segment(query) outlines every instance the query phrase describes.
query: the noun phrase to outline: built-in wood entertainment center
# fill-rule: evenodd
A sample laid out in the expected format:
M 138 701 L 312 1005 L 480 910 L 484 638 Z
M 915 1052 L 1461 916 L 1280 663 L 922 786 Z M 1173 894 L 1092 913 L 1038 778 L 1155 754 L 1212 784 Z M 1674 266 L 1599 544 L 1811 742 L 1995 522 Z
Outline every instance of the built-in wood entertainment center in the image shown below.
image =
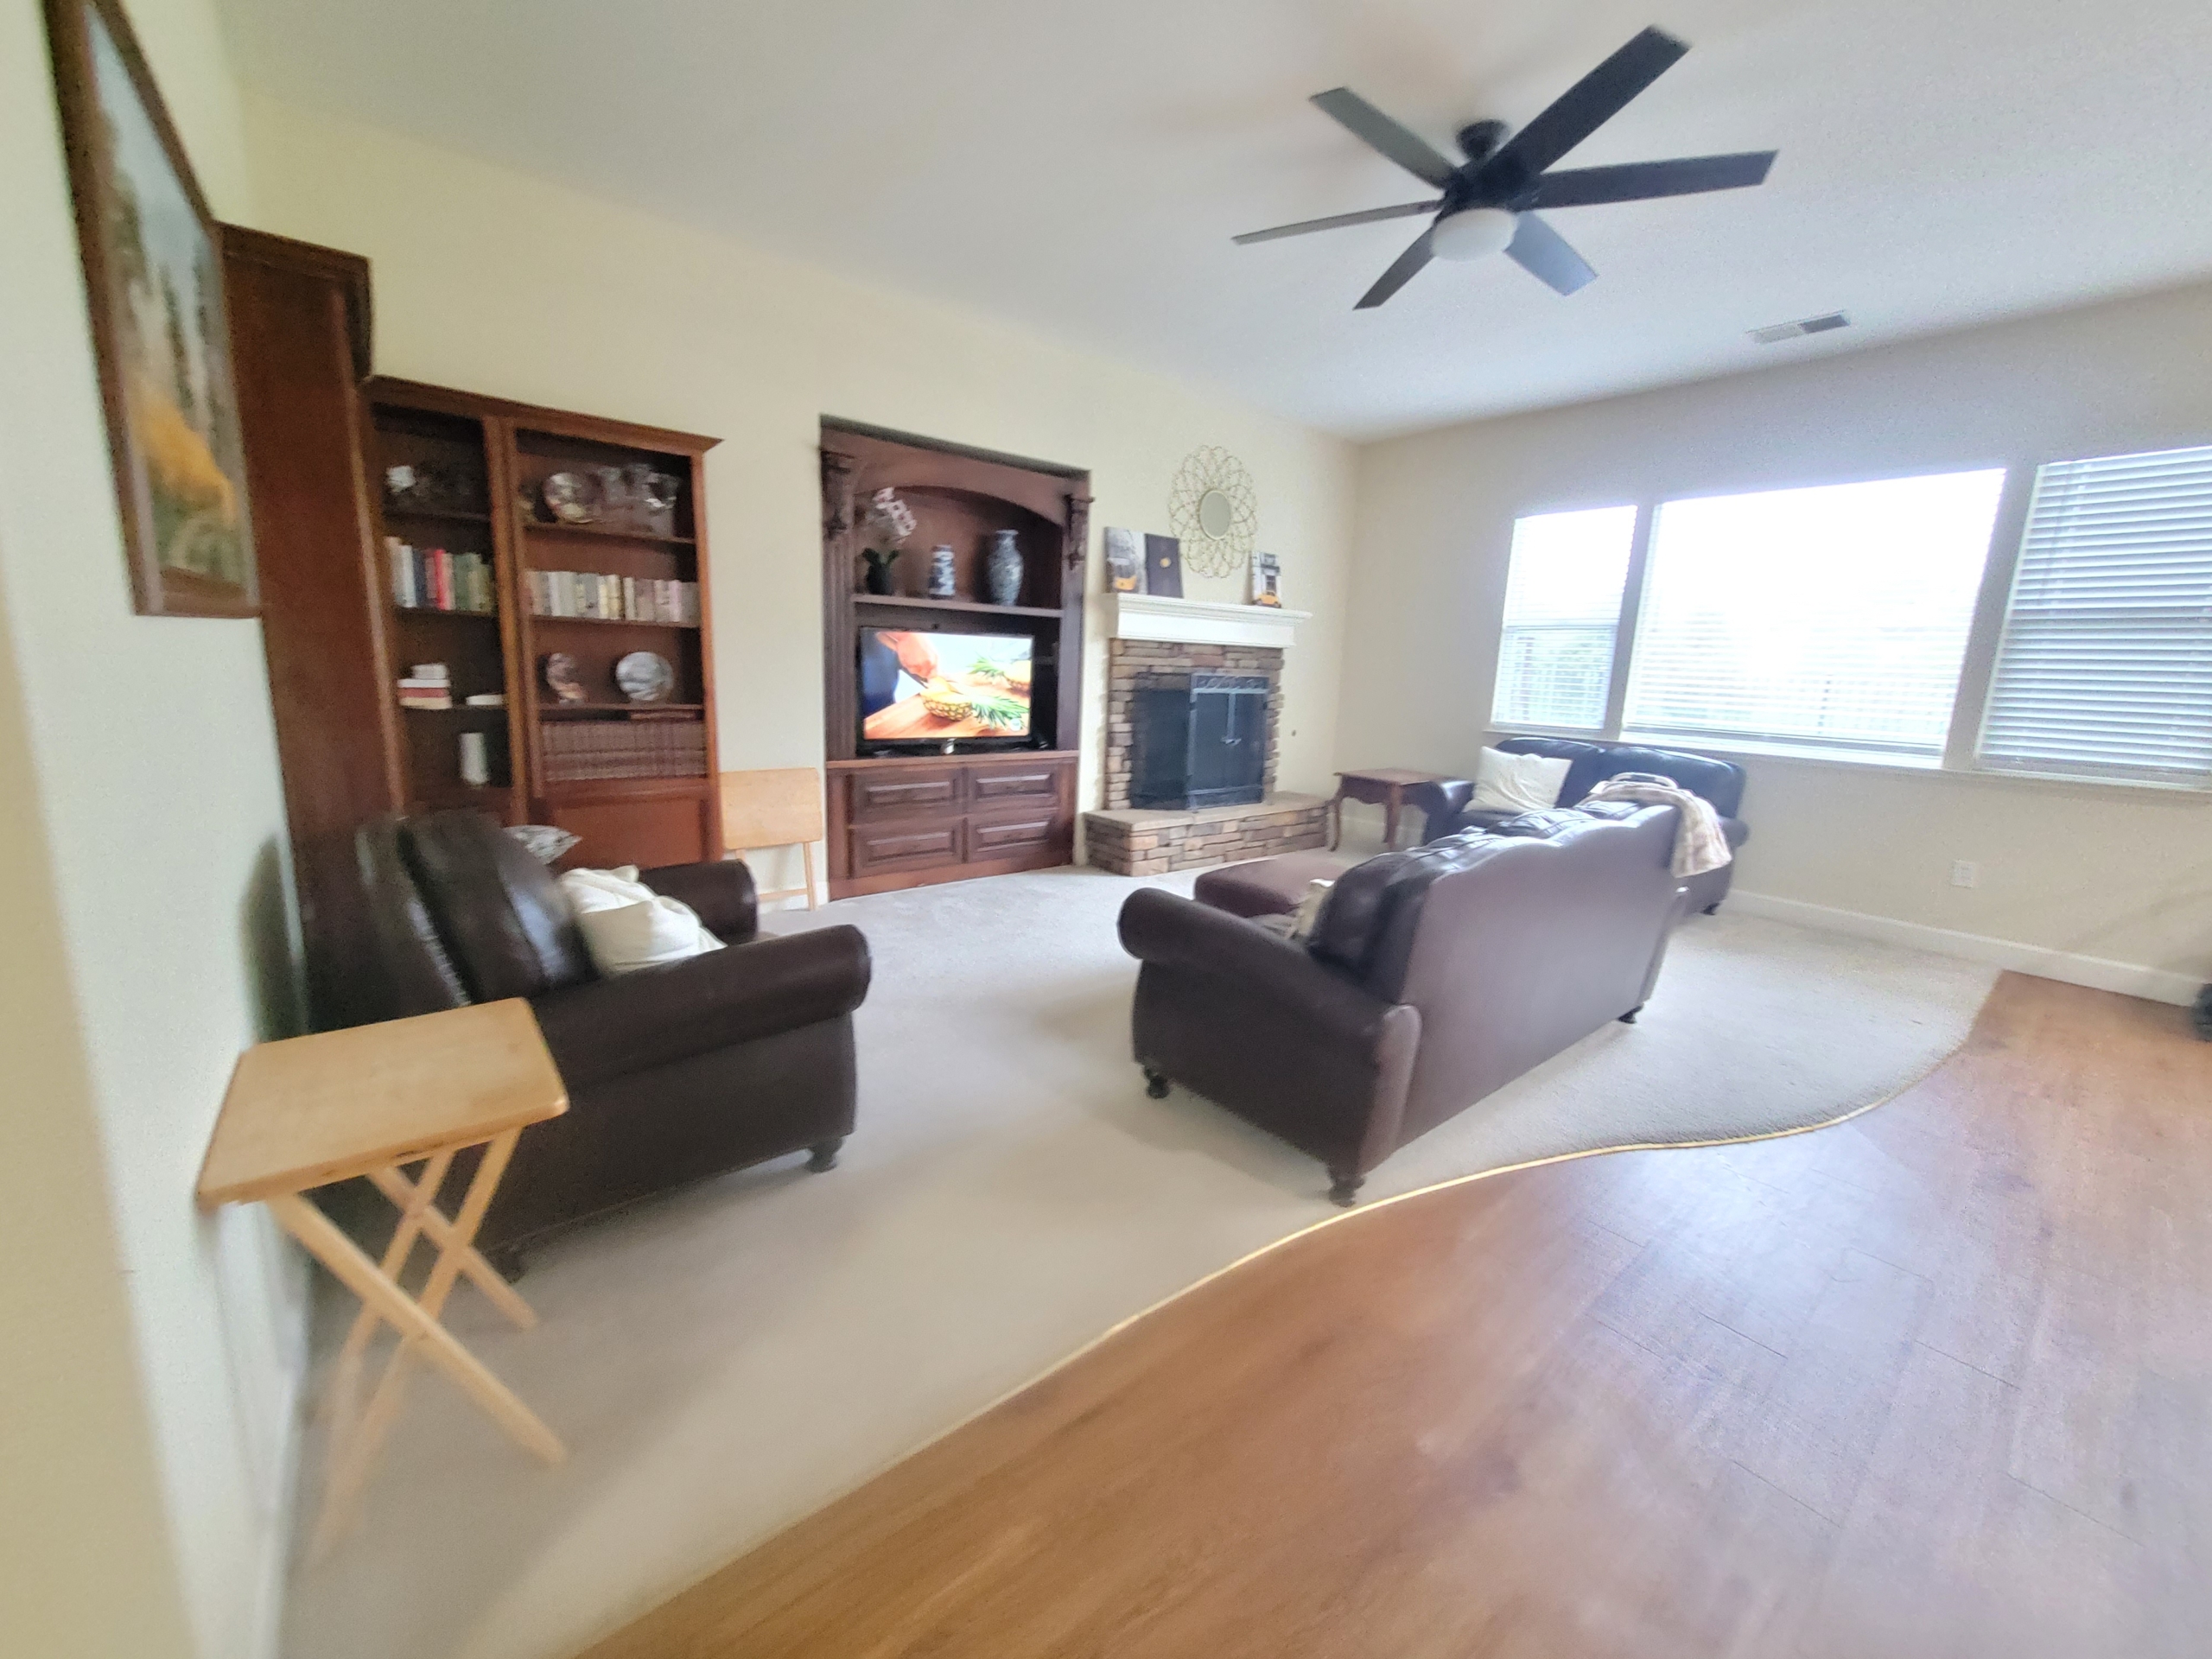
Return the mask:
M 833 898 L 1069 863 L 1072 859 L 1090 499 L 1088 473 L 825 418 L 821 429 L 829 880 Z M 858 667 L 862 628 L 1026 636 L 1031 640 L 1030 731 L 1024 740 L 950 739 L 951 753 L 864 741 Z M 867 506 L 877 490 L 891 487 L 917 520 L 891 570 L 891 594 L 866 592 L 862 550 L 868 543 Z M 989 602 L 987 560 L 995 535 L 1014 530 L 1025 566 L 1016 603 Z M 927 596 L 931 550 L 944 544 L 954 550 L 954 596 Z

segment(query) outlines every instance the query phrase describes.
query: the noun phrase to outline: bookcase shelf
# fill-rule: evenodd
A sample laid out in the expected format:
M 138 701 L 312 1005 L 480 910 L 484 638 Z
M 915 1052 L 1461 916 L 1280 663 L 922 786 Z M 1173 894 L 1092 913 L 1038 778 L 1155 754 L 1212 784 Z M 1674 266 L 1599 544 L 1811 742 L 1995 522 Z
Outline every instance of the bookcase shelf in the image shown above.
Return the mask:
M 720 854 L 717 795 L 709 776 L 594 779 L 590 802 L 576 804 L 546 756 L 546 728 L 597 720 L 613 729 L 632 729 L 644 710 L 689 725 L 713 755 L 712 656 L 703 624 L 539 615 L 531 609 L 532 573 L 559 567 L 596 575 L 699 582 L 704 611 L 702 456 L 715 440 L 382 378 L 366 384 L 368 480 L 375 489 L 391 464 L 429 467 L 464 499 L 477 494 L 493 505 L 485 514 L 379 503 L 394 534 L 419 546 L 441 521 L 455 525 L 450 551 L 481 552 L 492 565 L 496 604 L 491 612 L 398 606 L 386 589 L 391 677 L 418 663 L 445 662 L 458 691 L 504 690 L 505 706 L 402 710 L 425 718 L 398 722 L 404 810 L 467 804 L 511 823 L 536 822 L 566 827 L 582 837 L 564 864 L 669 864 Z M 678 480 L 670 531 L 539 522 L 545 480 L 556 473 L 626 468 L 640 463 Z M 619 698 L 613 665 L 641 647 L 662 654 L 676 676 L 676 702 L 640 706 Z M 491 784 L 475 787 L 460 780 L 459 735 L 465 731 L 489 736 Z M 582 703 L 561 703 L 544 680 L 544 660 L 556 651 L 566 655 L 592 696 Z
M 580 625 L 589 626 L 613 626 L 698 631 L 702 624 L 665 620 L 651 620 L 621 618 L 567 617 L 531 613 L 532 623 L 538 627 L 554 627 Z
M 572 524 L 531 520 L 524 521 L 521 527 L 527 534 L 573 540 L 643 543 L 689 549 L 696 545 L 696 538 L 639 531 L 614 529 L 591 524 Z
M 1063 614 L 1061 607 L 1023 605 L 1003 606 L 988 601 L 899 595 L 882 595 L 862 593 L 851 595 L 854 605 L 867 608 L 949 611 L 982 614 L 1059 619 Z

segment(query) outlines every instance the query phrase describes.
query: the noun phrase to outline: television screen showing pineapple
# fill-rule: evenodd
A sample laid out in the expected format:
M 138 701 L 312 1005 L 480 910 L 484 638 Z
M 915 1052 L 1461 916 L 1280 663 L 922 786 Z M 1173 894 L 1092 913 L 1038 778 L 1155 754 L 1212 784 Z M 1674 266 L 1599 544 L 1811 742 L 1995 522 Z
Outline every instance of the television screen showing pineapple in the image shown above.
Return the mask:
M 860 674 L 863 738 L 878 741 L 936 741 L 956 739 L 1026 737 L 1030 733 L 1033 640 L 1030 637 L 864 628 L 860 631 Z

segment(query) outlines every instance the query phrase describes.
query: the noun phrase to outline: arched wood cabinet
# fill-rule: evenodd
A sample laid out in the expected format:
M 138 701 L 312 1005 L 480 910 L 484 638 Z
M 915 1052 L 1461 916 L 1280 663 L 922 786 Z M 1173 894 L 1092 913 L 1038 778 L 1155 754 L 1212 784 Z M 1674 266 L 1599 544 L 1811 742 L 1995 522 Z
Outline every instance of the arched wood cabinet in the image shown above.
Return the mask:
M 850 423 L 825 420 L 822 427 L 825 750 L 828 760 L 830 888 L 834 898 L 1068 863 L 1072 861 L 1090 494 L 1087 471 L 956 446 Z M 1031 640 L 1031 735 L 1026 747 L 955 744 L 955 753 L 926 753 L 863 740 L 859 667 L 862 629 L 872 627 L 926 632 L 1021 635 Z M 866 508 L 877 491 L 888 486 L 915 513 L 916 525 L 891 569 L 891 594 L 865 591 Z M 1011 606 L 988 601 L 988 556 L 996 534 L 1012 529 L 1025 562 L 1020 592 Z M 932 549 L 952 547 L 955 596 L 932 599 L 926 593 Z

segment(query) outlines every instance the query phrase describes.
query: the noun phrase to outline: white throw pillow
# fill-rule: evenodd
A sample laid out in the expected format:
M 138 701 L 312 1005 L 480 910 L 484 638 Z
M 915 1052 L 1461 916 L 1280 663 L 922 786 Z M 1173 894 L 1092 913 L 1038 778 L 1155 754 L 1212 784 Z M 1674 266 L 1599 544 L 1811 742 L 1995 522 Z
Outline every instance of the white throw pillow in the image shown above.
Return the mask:
M 594 967 L 603 976 L 613 976 L 725 948 L 690 907 L 638 881 L 636 867 L 624 866 L 610 870 L 579 869 L 563 873 L 558 882 L 573 911 Z
M 1471 808 L 1522 811 L 1547 810 L 1555 805 L 1571 765 L 1569 760 L 1510 753 L 1484 747 L 1480 752 Z

